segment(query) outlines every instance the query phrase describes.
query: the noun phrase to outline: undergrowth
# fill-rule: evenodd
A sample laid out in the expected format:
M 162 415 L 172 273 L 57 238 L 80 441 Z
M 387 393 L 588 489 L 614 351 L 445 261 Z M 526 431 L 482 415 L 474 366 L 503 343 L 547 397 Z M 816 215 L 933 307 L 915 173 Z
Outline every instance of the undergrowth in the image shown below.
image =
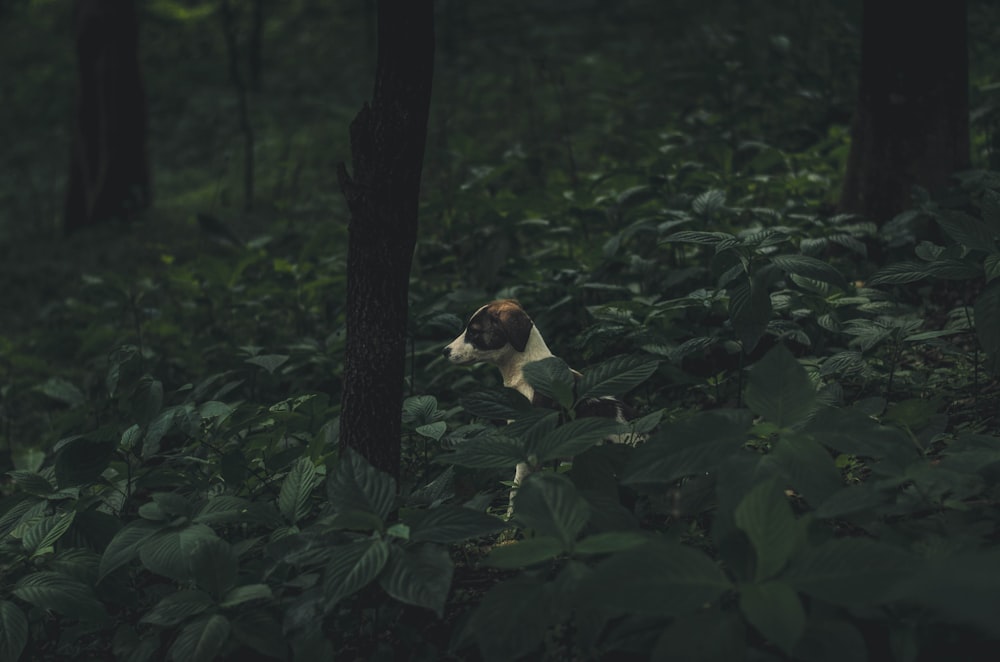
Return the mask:
M 741 2 L 679 12 L 646 2 L 624 3 L 598 24 L 575 20 L 563 6 L 449 9 L 441 15 L 441 50 L 423 191 L 421 234 L 411 279 L 402 476 L 397 484 L 336 444 L 344 344 L 345 227 L 331 166 L 346 155 L 344 128 L 367 88 L 365 12 L 324 10 L 301 0 L 270 16 L 265 91 L 252 106 L 261 137 L 256 211 L 238 213 L 239 151 L 219 32 L 211 13 L 181 13 L 176 2 L 150 2 L 145 30 L 159 204 L 142 223 L 55 244 L 48 237 L 58 206 L 37 184 L 58 188 L 61 156 L 27 157 L 55 123 L 13 141 L 7 163 L 32 163 L 3 188 L 5 311 L 0 330 L 0 577 L 0 659 L 486 659 L 877 660 L 990 659 L 999 635 L 997 359 L 1000 354 L 1000 179 L 994 168 L 995 81 L 974 72 L 976 170 L 958 174 L 954 190 L 933 198 L 917 191 L 912 209 L 891 220 L 847 217 L 832 210 L 846 156 L 856 57 L 851 16 L 824 2 L 756 21 Z M 493 368 L 455 369 L 439 353 L 474 309 L 499 296 L 518 296 L 559 357 L 530 365 L 527 378 L 557 406 L 538 410 L 500 384 Z M 621 395 L 642 413 L 627 424 L 573 416 L 576 398 Z M 22 112 L 62 70 L 56 61 L 18 82 L 9 113 Z M 362 55 L 344 66 L 300 64 L 329 47 L 325 26 Z M 520 461 L 543 467 L 519 487 L 513 521 L 504 521 L 512 467 Z M 43 27 L 59 19 L 57 4 L 10 9 Z M 599 443 L 622 432 L 646 437 L 637 447 Z M 973 54 L 989 35 L 989 20 L 973 21 Z M 192 44 L 220 71 L 196 67 Z

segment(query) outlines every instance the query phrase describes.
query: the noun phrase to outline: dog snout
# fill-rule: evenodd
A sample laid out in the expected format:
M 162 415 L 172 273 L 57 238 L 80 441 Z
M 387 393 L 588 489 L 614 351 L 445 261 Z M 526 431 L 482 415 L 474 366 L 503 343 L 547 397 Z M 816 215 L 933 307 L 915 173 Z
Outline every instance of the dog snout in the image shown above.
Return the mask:
M 450 346 L 445 346 L 442 350 L 443 357 L 450 358 L 451 352 L 451 348 Z

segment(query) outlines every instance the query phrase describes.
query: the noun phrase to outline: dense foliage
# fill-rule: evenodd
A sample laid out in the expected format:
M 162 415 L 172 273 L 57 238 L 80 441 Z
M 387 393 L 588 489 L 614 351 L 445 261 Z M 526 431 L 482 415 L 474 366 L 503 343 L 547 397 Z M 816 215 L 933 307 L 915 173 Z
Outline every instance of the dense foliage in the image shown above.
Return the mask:
M 857 62 L 856 19 L 830 3 L 693 3 L 682 11 L 639 0 L 594 8 L 556 3 L 473 8 L 441 3 L 438 70 L 425 175 L 421 233 L 413 273 L 402 477 L 398 483 L 336 445 L 344 349 L 345 213 L 334 186 L 333 163 L 346 158 L 346 125 L 371 81 L 368 11 L 300 0 L 268 9 L 261 90 L 252 100 L 258 179 L 255 212 L 243 214 L 240 142 L 222 35 L 212 4 L 155 0 L 144 4 L 144 64 L 149 90 L 157 204 L 141 226 L 98 231 L 63 245 L 51 240 L 65 151 L 39 147 L 60 138 L 60 109 L 39 102 L 70 90 L 71 62 L 58 44 L 62 2 L 0 3 L 0 40 L 28 60 L 46 47 L 55 53 L 14 77 L 0 70 L 12 101 L 0 109 L 11 147 L 2 157 L 16 176 L 1 183 L 4 297 L 0 344 L 0 660 L 115 659 L 594 659 L 610 656 L 688 660 L 877 660 L 992 659 L 1000 632 L 998 362 L 1000 351 L 1000 178 L 997 153 L 996 8 L 970 3 L 976 171 L 957 174 L 955 189 L 933 197 L 917 190 L 912 209 L 891 220 L 845 217 L 832 211 L 844 165 Z M 489 368 L 455 369 L 439 356 L 469 313 L 494 296 L 518 296 L 560 358 L 532 364 L 527 376 L 558 408 L 533 409 Z M 628 425 L 573 416 L 575 400 L 592 395 L 624 395 L 642 414 Z M 513 465 L 524 460 L 547 465 L 519 488 L 513 522 L 503 520 Z M 646 436 L 637 446 L 599 443 L 621 432 Z M 569 364 L 585 374 L 575 389 Z

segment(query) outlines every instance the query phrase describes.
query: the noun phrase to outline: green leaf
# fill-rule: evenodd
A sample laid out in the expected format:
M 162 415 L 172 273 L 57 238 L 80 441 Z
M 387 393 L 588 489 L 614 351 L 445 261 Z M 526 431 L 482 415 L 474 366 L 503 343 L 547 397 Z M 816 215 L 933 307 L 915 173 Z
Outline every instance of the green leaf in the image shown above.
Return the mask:
M 98 572 L 98 582 L 118 568 L 136 558 L 140 546 L 163 526 L 158 523 L 139 519 L 127 524 L 115 534 L 102 555 Z
M 310 497 L 312 492 L 319 483 L 321 479 L 316 472 L 315 466 L 309 457 L 300 457 L 285 476 L 277 501 L 279 510 L 287 521 L 294 524 L 307 515 L 311 509 Z
M 814 507 L 824 502 L 832 495 L 844 487 L 844 481 L 829 451 L 810 437 L 802 434 L 784 433 L 775 445 L 768 456 L 768 460 L 778 466 L 790 485 Z
M 558 539 L 552 536 L 539 536 L 493 547 L 488 556 L 483 562 L 487 566 L 503 569 L 512 569 L 521 568 L 551 560 L 561 555 L 565 550 L 563 543 Z
M 402 411 L 404 422 L 420 426 L 433 423 L 442 415 L 438 411 L 438 405 L 437 400 L 434 396 L 426 395 L 410 396 L 404 400 L 402 404 Z
M 38 555 L 52 552 L 55 544 L 66 532 L 72 524 L 76 515 L 75 511 L 56 513 L 45 518 L 28 531 L 23 538 L 23 542 L 28 551 L 32 553 L 32 558 Z
M 842 274 L 835 268 L 819 259 L 803 255 L 791 254 L 770 257 L 772 264 L 786 272 L 833 285 L 844 291 L 848 291 L 848 283 Z
M 134 419 L 140 426 L 145 428 L 155 419 L 162 409 L 164 393 L 162 382 L 144 376 L 138 383 L 131 397 L 131 401 Z
M 458 638 L 459 642 L 474 636 L 479 645 L 479 650 L 486 662 L 507 662 L 521 658 L 538 649 L 549 627 L 553 614 L 550 609 L 549 585 L 539 581 L 536 577 L 520 576 L 495 585 L 489 590 L 471 615 L 463 631 Z
M 624 613 L 674 617 L 697 611 L 720 599 L 723 594 L 734 587 L 715 562 L 702 553 L 691 548 L 672 543 L 651 542 L 642 546 L 615 554 L 595 566 L 593 572 L 581 583 L 581 593 L 594 608 Z
M 214 601 L 206 592 L 199 590 L 180 590 L 165 597 L 139 620 L 143 623 L 168 627 L 173 627 L 192 617 L 202 613 L 214 605 Z
M 805 629 L 806 615 L 800 599 L 794 589 L 782 582 L 767 582 L 765 583 L 744 585 L 740 587 L 740 608 L 747 620 L 767 639 L 789 654 L 802 636 Z
M 385 570 L 379 577 L 379 583 L 388 594 L 400 602 L 427 608 L 435 612 L 441 619 L 450 587 L 454 569 L 454 565 L 446 548 L 429 544 L 423 544 L 405 549 L 398 546 L 392 546 Z
M 443 421 L 436 422 L 418 426 L 414 429 L 419 435 L 438 441 L 442 438 L 447 430 L 447 423 Z
M 578 492 L 570 480 L 562 475 L 551 473 L 536 473 L 528 476 L 518 489 L 514 498 L 515 518 L 525 526 L 534 529 L 538 534 L 552 536 L 559 540 L 565 550 L 571 549 L 579 533 L 589 518 L 590 510 L 588 505 Z
M 376 538 L 370 538 L 335 547 L 333 557 L 326 566 L 323 584 L 323 591 L 326 602 L 327 614 L 342 599 L 354 593 L 374 581 L 385 565 L 389 557 L 389 543 Z
M 843 538 L 828 541 L 819 546 L 810 548 L 795 558 L 784 578 L 799 590 L 816 598 L 838 605 L 859 607 L 883 602 L 888 589 L 915 569 L 914 558 L 905 551 L 887 544 L 863 538 Z
M 985 223 L 963 212 L 955 210 L 940 210 L 934 214 L 935 220 L 950 237 L 963 246 L 971 250 L 980 251 L 995 251 L 994 233 Z
M 907 261 L 886 265 L 869 278 L 867 282 L 868 286 L 881 285 L 906 284 L 926 279 L 934 275 L 934 269 L 929 262 Z
M 289 360 L 291 356 L 276 354 L 269 355 L 259 355 L 245 360 L 246 363 L 259 367 L 266 371 L 268 374 L 272 374 Z
M 201 541 L 217 538 L 216 534 L 207 526 L 200 524 L 194 524 L 178 529 L 164 529 L 151 536 L 139 546 L 139 557 L 144 566 L 154 573 L 182 582 L 191 579 L 189 559 L 196 545 Z
M 664 424 L 658 434 L 644 444 L 638 447 L 626 467 L 621 480 L 623 484 L 637 486 L 660 486 L 672 484 L 680 478 L 712 471 L 726 458 L 741 451 L 746 442 L 751 419 L 750 412 L 745 410 L 721 410 L 713 412 L 702 412 L 683 421 Z
M 61 447 L 57 453 L 54 468 L 56 479 L 60 489 L 94 482 L 107 469 L 116 450 L 116 445 L 112 443 L 98 442 L 92 442 L 85 438 L 78 438 Z
M 976 299 L 974 306 L 974 317 L 977 337 L 982 348 L 992 356 L 1000 355 L 1000 280 L 995 280 L 985 287 Z
M 27 575 L 19 580 L 12 592 L 17 597 L 39 608 L 52 610 L 64 615 L 91 622 L 103 622 L 106 618 L 104 606 L 96 599 L 91 588 L 79 581 L 60 573 L 44 571 Z
M 57 377 L 52 377 L 47 380 L 34 389 L 48 397 L 70 407 L 75 407 L 84 403 L 87 399 L 82 392 L 72 383 L 64 379 Z
M 623 551 L 637 547 L 649 541 L 649 537 L 641 533 L 629 531 L 610 531 L 585 537 L 577 543 L 573 552 L 580 555 L 605 554 Z
M 716 212 L 724 207 L 726 196 L 725 191 L 718 189 L 710 189 L 700 194 L 693 199 L 692 204 L 692 211 L 696 214 L 707 218 L 713 216 Z
M 544 462 L 562 457 L 573 456 L 599 443 L 609 436 L 627 431 L 628 427 L 611 419 L 591 417 L 577 419 L 558 427 L 547 435 L 528 447 L 528 455 L 536 455 L 538 464 Z
M 370 465 L 363 457 L 349 447 L 341 456 L 335 472 L 327 479 L 328 496 L 332 507 L 339 512 L 345 510 L 354 510 L 371 513 L 377 516 L 384 522 L 394 508 L 396 493 L 396 483 L 392 477 L 379 471 Z
M 415 542 L 426 542 L 449 543 L 480 537 L 494 533 L 505 526 L 505 522 L 498 518 L 469 508 L 447 505 L 444 505 L 425 510 L 412 510 L 404 513 L 402 517 L 403 522 L 410 526 L 410 541 Z
M 742 346 L 744 352 L 748 353 L 752 351 L 765 333 L 772 314 L 772 306 L 769 293 L 761 279 L 744 276 L 726 288 L 729 296 L 728 312 L 736 335 Z
M 509 388 L 502 388 L 485 391 L 478 391 L 462 396 L 460 403 L 464 410 L 476 417 L 492 420 L 502 421 L 515 419 L 524 413 L 531 410 L 531 402 L 519 392 Z
M 15 662 L 19 659 L 28 639 L 28 622 L 22 610 L 15 604 L 8 601 L 0 600 L 0 662 Z
M 220 654 L 229 637 L 231 629 L 230 622 L 225 616 L 216 613 L 200 618 L 184 627 L 178 634 L 169 652 L 170 659 L 180 662 L 211 662 Z
M 674 620 L 664 631 L 656 643 L 650 655 L 650 660 L 657 660 L 685 662 L 740 662 L 746 659 L 746 627 L 737 613 L 714 608 L 688 614 Z
M 784 492 L 780 489 L 776 480 L 770 479 L 757 485 L 747 494 L 734 511 L 735 524 L 746 533 L 752 544 L 756 554 L 755 581 L 763 581 L 776 575 L 785 565 L 800 542 L 800 527 L 793 514 Z
M 662 240 L 662 243 L 678 242 L 683 243 L 691 243 L 707 245 L 715 245 L 727 240 L 736 240 L 735 236 L 728 233 L 720 232 L 686 231 L 681 231 L 670 235 Z
M 613 396 L 619 396 L 623 395 L 646 380 L 655 372 L 659 365 L 659 361 L 637 356 L 621 356 L 613 358 L 595 366 L 589 367 L 580 382 L 578 400 L 583 400 L 590 397 Z
M 895 586 L 883 595 L 883 599 L 914 603 L 932 611 L 946 621 L 970 624 L 984 631 L 994 638 L 1000 635 L 1000 621 L 997 617 L 1000 612 L 1000 553 L 995 549 L 986 549 L 933 558 L 906 573 Z
M 745 393 L 746 404 L 753 411 L 781 428 L 787 428 L 804 421 L 817 405 L 816 389 L 803 368 L 783 345 L 777 345 L 752 367 Z
M 551 357 L 526 364 L 523 368 L 524 377 L 533 388 L 540 393 L 553 399 L 564 409 L 570 409 L 574 403 L 575 378 L 566 363 L 557 357 Z
M 457 446 L 453 452 L 443 454 L 437 458 L 437 461 L 460 466 L 475 468 L 512 468 L 518 463 L 526 460 L 527 455 L 521 442 L 498 433 L 489 432 L 463 442 Z
M 198 540 L 193 546 L 188 557 L 190 573 L 196 584 L 207 591 L 215 598 L 220 598 L 233 587 L 236 581 L 238 566 L 237 560 L 230 544 L 219 538 L 207 538 Z
M 265 600 L 269 600 L 273 598 L 273 594 L 270 587 L 265 584 L 247 584 L 249 585 L 238 586 L 228 591 L 220 602 L 220 607 L 225 608 L 232 608 L 252 601 Z

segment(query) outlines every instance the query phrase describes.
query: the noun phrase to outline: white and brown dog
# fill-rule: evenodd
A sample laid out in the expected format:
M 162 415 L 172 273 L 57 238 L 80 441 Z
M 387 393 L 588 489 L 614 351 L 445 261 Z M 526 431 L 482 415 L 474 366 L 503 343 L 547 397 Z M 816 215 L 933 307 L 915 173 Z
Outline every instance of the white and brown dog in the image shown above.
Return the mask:
M 547 406 L 551 401 L 535 391 L 525 378 L 523 369 L 526 364 L 554 356 L 532 320 L 516 299 L 496 300 L 480 308 L 471 317 L 463 333 L 443 349 L 444 356 L 457 365 L 468 365 L 483 362 L 495 365 L 499 368 L 505 386 L 516 390 L 536 406 Z M 611 418 L 624 422 L 630 409 L 616 397 L 587 398 L 576 406 L 576 412 L 579 417 L 596 416 Z M 515 488 L 533 471 L 527 463 L 518 463 L 514 480 Z M 637 435 L 624 434 L 610 440 L 619 443 L 635 443 L 641 439 Z M 573 373 L 578 379 L 583 376 L 574 369 Z

